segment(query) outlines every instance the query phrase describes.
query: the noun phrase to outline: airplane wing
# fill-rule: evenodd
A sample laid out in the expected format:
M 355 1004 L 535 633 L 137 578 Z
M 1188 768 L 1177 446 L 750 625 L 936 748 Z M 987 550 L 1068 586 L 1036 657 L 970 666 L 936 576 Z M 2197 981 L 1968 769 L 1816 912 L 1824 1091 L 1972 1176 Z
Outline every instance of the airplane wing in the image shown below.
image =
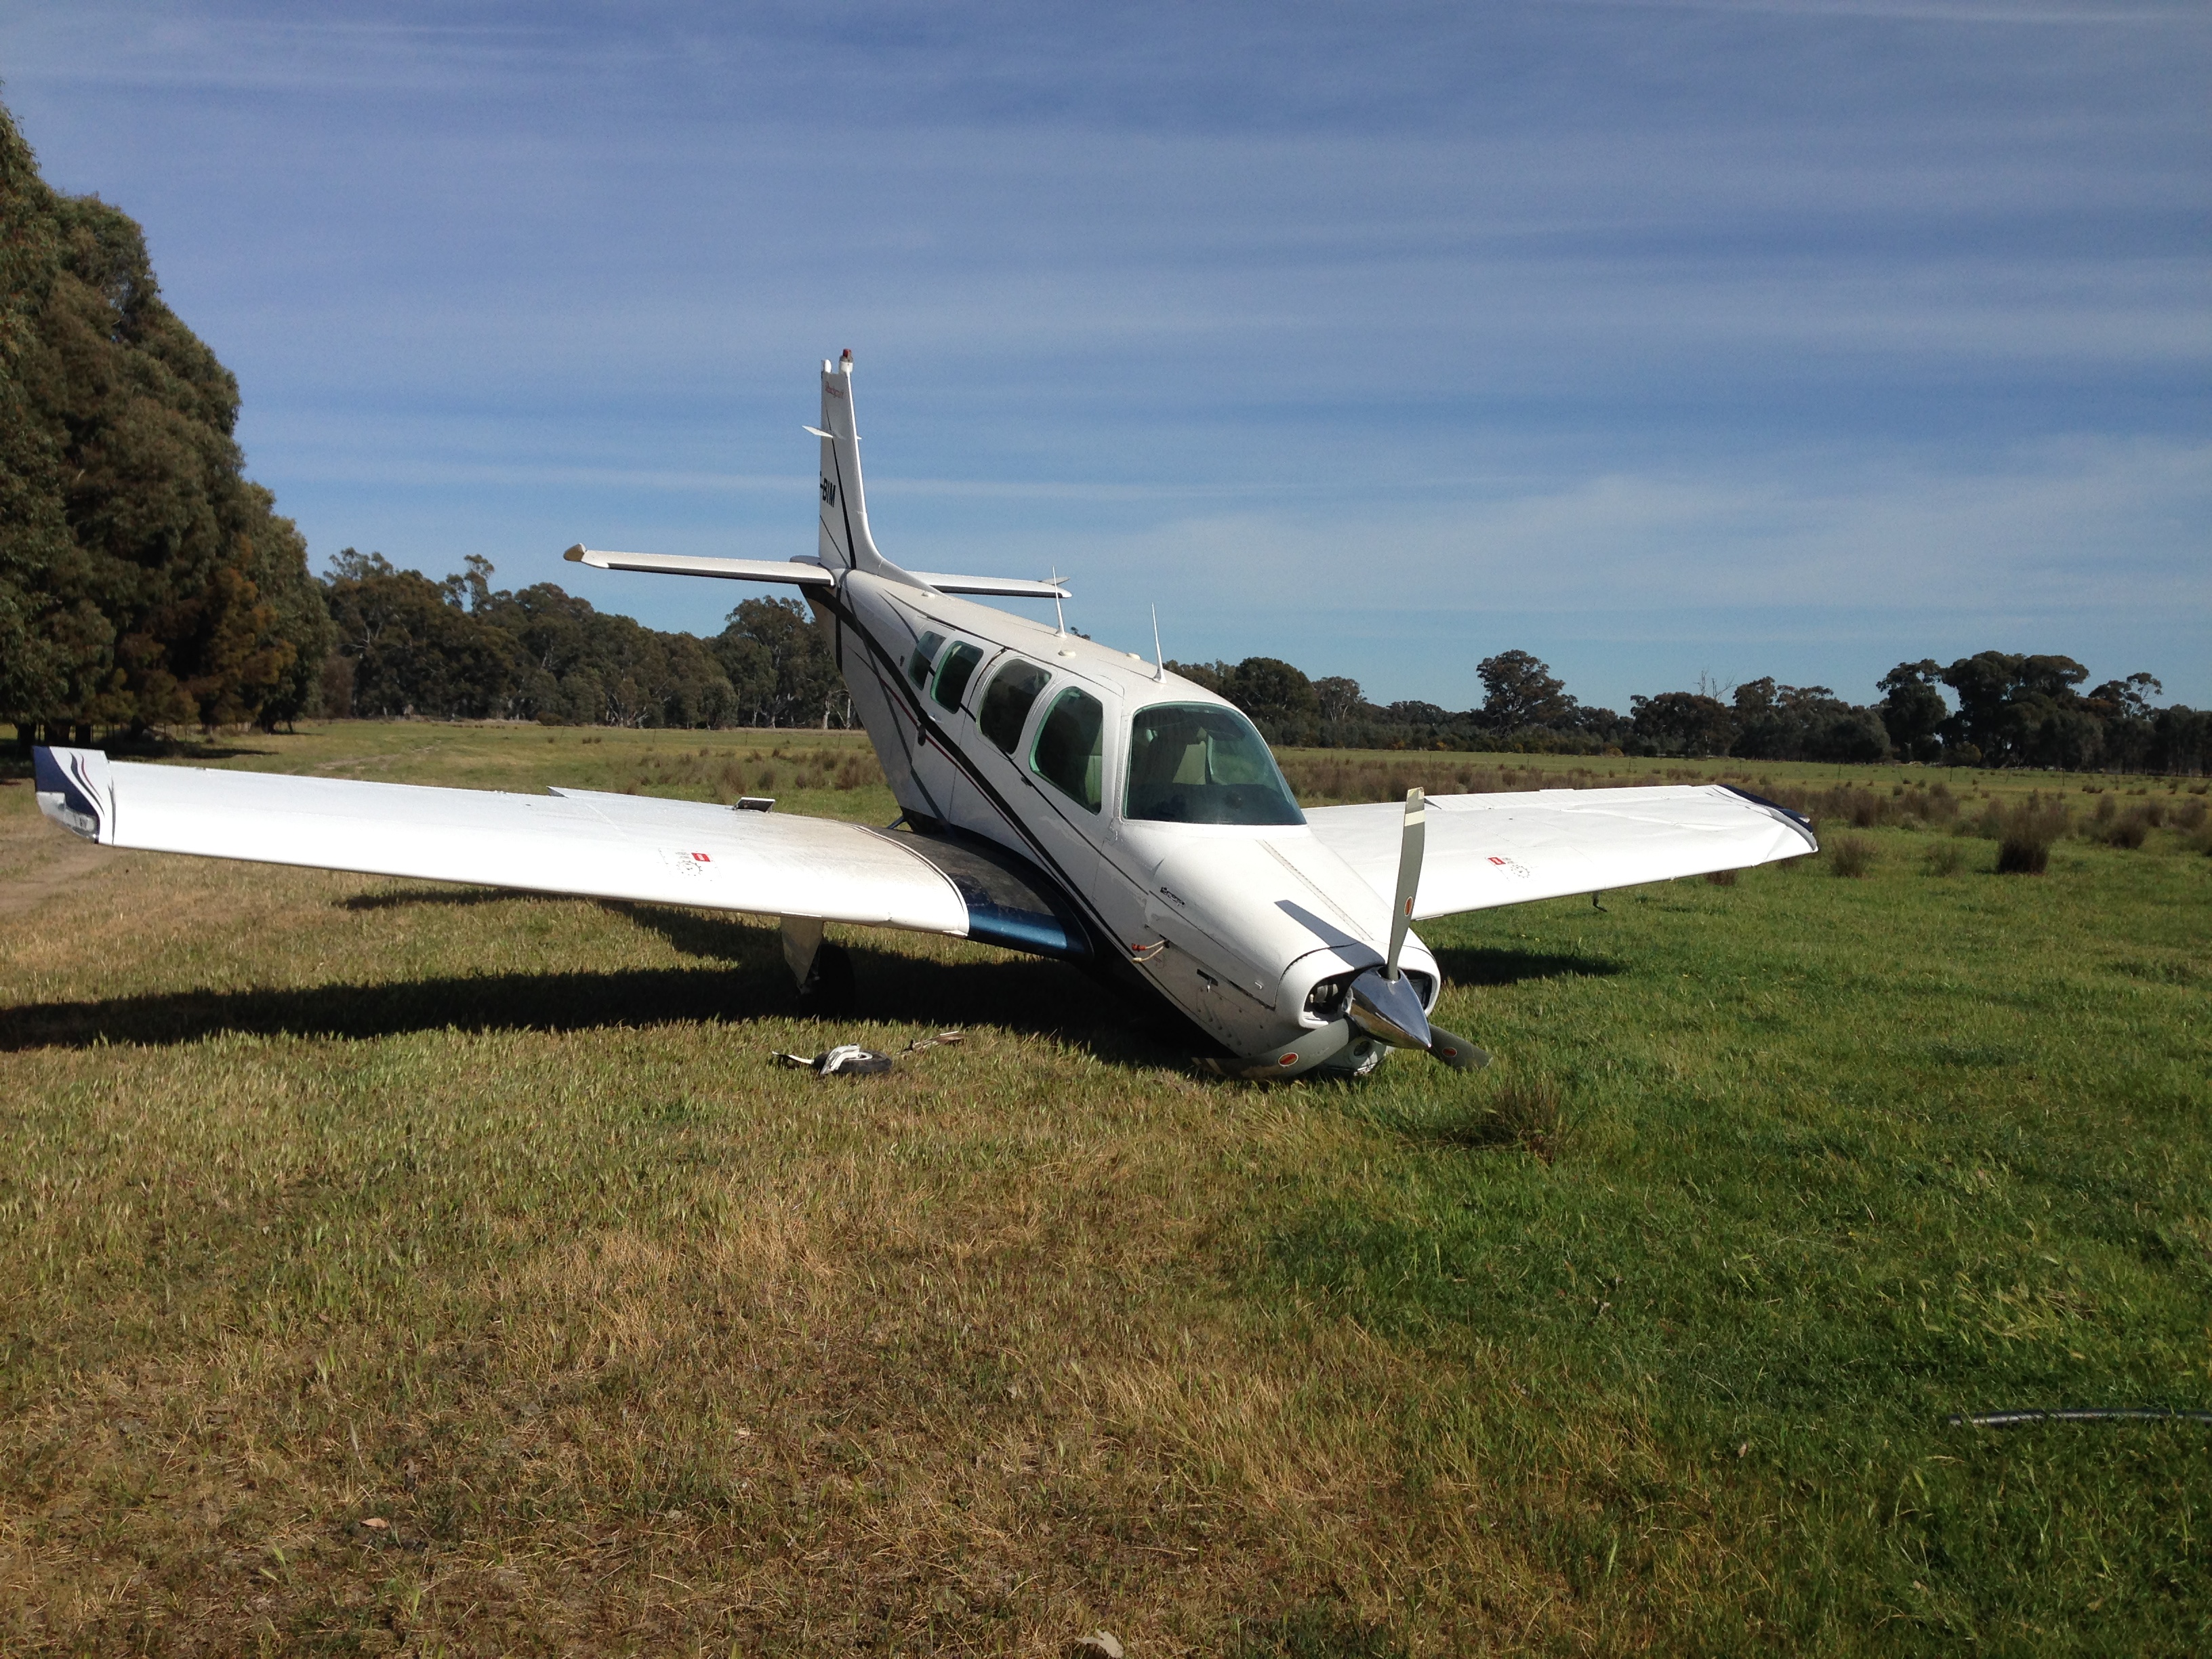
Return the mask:
M 1418 920 L 1546 898 L 1577 895 L 1775 861 L 1819 850 L 1808 821 L 1799 814 L 1724 785 L 1703 785 L 1428 796 L 1424 858 L 1413 915 Z M 1401 802 L 1311 808 L 1305 815 L 1316 837 L 1348 862 L 1387 903 L 1395 886 L 1404 816 Z
M 922 840 L 834 820 L 584 791 L 556 791 L 544 796 L 108 761 L 99 750 L 38 748 L 34 755 L 39 805 L 50 818 L 102 845 L 599 897 L 669 903 L 989 938 L 988 926 L 974 926 L 962 876 L 940 868 L 921 852 Z

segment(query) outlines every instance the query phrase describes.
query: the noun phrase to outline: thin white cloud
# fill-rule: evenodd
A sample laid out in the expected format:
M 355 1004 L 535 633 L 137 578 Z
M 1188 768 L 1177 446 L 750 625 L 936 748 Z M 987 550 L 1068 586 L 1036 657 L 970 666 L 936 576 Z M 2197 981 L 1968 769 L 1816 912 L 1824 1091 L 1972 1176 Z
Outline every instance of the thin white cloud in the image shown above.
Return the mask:
M 807 548 L 811 361 L 850 344 L 865 364 L 871 470 L 886 547 L 923 568 L 1074 568 L 1104 625 L 1139 627 L 1151 597 L 1199 607 L 1233 655 L 1244 618 L 1300 641 L 1316 598 L 1395 675 L 1443 682 L 1472 617 L 1580 616 L 1687 636 L 1748 606 L 1774 638 L 1893 626 L 1898 611 L 2069 625 L 2135 605 L 2145 633 L 2206 618 L 2205 287 L 2204 7 L 1955 0 L 1718 0 L 1480 6 L 760 8 L 327 8 L 90 3 L 0 15 L 8 96 L 56 181 L 118 201 L 145 222 L 170 299 L 242 378 L 251 462 L 323 552 L 350 543 L 443 570 L 482 550 L 511 579 L 565 580 L 557 550 L 577 538 L 779 557 Z M 674 623 L 696 603 L 646 583 L 611 590 Z

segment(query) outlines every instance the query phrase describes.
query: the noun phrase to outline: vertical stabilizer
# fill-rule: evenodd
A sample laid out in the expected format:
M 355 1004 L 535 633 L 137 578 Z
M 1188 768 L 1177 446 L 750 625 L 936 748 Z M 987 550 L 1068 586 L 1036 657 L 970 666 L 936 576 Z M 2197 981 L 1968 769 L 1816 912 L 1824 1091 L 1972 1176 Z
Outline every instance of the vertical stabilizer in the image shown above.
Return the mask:
M 875 548 L 867 523 L 853 399 L 852 357 L 848 349 L 836 362 L 823 361 L 822 371 L 822 423 L 816 434 L 821 439 L 819 560 L 831 570 L 856 569 L 876 574 L 890 574 L 896 571 Z

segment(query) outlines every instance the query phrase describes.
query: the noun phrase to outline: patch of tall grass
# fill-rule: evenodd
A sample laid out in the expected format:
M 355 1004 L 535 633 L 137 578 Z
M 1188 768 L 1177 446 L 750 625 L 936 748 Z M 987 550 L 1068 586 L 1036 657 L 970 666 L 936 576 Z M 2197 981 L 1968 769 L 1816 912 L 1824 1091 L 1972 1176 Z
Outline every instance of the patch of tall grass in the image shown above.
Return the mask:
M 1864 878 L 1871 870 L 1879 857 L 1875 844 L 1863 836 L 1845 835 L 1832 840 L 1826 849 L 1831 872 L 1837 877 L 1849 878 Z

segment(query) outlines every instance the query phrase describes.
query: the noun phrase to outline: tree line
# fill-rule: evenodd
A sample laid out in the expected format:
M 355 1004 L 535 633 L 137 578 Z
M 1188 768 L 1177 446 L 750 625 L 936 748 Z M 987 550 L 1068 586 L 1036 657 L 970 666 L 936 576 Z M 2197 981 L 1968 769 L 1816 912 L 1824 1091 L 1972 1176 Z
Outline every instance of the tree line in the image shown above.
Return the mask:
M 1984 651 L 1943 665 L 1932 659 L 1900 663 L 1878 683 L 1879 702 L 1853 705 L 1826 686 L 1792 686 L 1767 677 L 1728 687 L 1632 696 L 1628 714 L 1580 703 L 1547 665 L 1526 651 L 1509 650 L 1480 660 L 1475 672 L 1486 695 L 1479 706 L 1455 712 L 1425 702 L 1371 702 L 1354 679 L 1310 677 L 1279 658 L 1166 665 L 1243 708 L 1275 744 L 1289 746 L 1707 757 L 1867 763 L 1889 760 L 1967 765 L 2197 774 L 2212 769 L 2212 712 L 2153 703 L 2162 685 L 2142 672 L 2083 689 L 2091 672 L 2070 657 Z
M 343 550 L 322 589 L 334 631 L 333 648 L 322 665 L 319 711 L 333 717 L 517 719 L 557 724 L 687 727 L 843 726 L 851 722 L 850 703 L 834 660 L 798 600 L 761 599 L 741 601 L 714 638 L 652 629 L 628 617 L 605 613 L 550 582 L 511 591 L 491 587 L 492 564 L 471 555 L 463 573 L 434 581 L 417 571 L 396 569 L 383 556 Z
M 598 610 L 550 583 L 496 590 L 483 558 L 441 580 L 349 548 L 317 579 L 299 530 L 242 471 L 236 380 L 162 301 L 138 225 L 106 203 L 52 191 L 6 110 L 0 108 L 0 712 L 27 741 L 257 724 L 269 730 L 305 716 L 490 718 L 645 726 L 845 726 L 852 712 L 834 664 L 799 601 L 751 599 L 736 606 L 715 637 L 662 632 Z M 1352 678 L 1310 676 L 1278 658 L 1169 665 L 1246 709 L 1277 744 L 1385 749 L 1553 750 L 1861 762 L 1895 758 L 1975 764 L 2201 773 L 2212 763 L 2212 714 L 2152 703 L 2161 687 L 2143 672 L 2083 689 L 2089 672 L 2072 658 L 1985 652 L 1950 663 L 1899 663 L 1869 705 L 1772 679 L 1632 698 L 1628 713 L 1581 704 L 1532 653 L 1510 649 L 1480 661 L 1480 705 L 1457 712 L 1420 701 L 1374 704 Z

